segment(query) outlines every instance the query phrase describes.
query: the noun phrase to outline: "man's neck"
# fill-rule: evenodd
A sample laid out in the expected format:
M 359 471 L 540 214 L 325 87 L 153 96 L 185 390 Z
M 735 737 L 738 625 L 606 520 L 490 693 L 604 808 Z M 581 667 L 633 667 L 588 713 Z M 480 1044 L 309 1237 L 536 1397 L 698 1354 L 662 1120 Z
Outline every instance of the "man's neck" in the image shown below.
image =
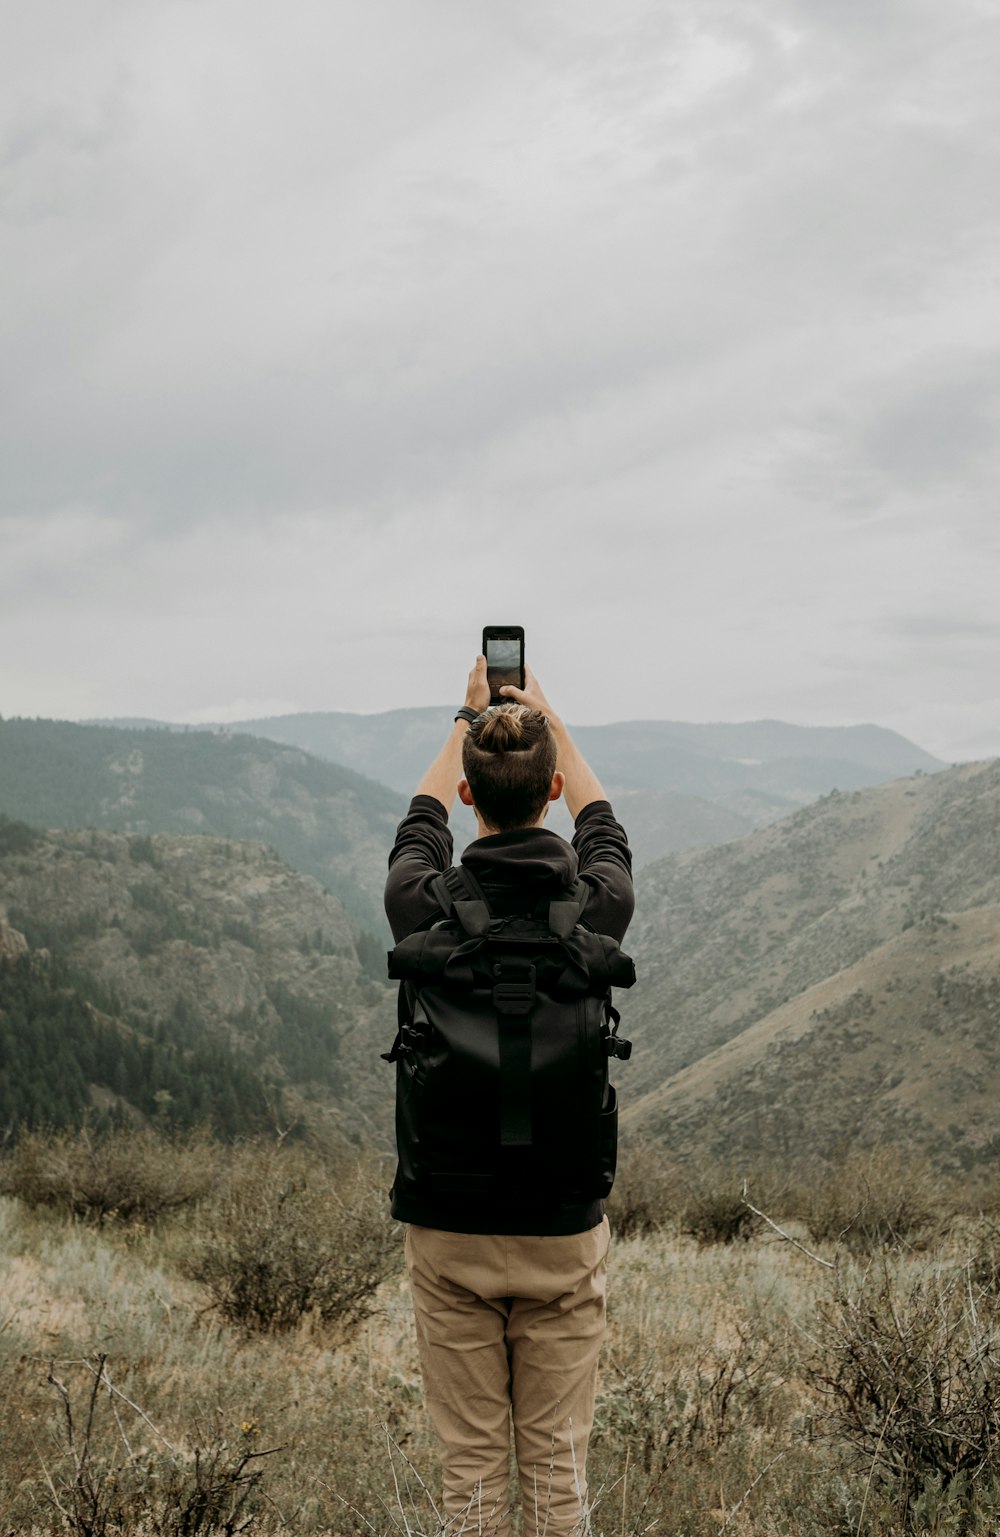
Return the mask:
M 546 818 L 547 805 L 541 816 L 534 822 L 504 829 L 493 827 L 484 822 L 476 812 L 477 828 L 476 840 L 486 837 L 496 836 L 502 833 L 530 830 L 542 829 Z

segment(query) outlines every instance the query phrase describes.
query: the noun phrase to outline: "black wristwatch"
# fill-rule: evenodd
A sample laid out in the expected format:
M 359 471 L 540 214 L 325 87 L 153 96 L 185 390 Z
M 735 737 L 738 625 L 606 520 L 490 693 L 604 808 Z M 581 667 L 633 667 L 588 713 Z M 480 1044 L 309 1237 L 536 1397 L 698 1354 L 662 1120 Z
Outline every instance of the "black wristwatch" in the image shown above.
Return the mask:
M 470 706 L 464 705 L 458 710 L 454 718 L 456 722 L 461 719 L 471 725 L 478 719 L 479 713 Z

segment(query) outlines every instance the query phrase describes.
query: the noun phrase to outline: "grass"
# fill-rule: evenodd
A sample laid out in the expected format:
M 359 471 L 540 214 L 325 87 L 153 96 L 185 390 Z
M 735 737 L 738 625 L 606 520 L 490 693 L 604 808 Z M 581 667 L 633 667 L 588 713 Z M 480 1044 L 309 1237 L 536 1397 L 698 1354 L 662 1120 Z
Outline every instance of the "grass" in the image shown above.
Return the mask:
M 0 1531 L 20 1534 L 225 1532 L 294 1533 L 296 1537 L 435 1532 L 436 1448 L 423 1406 L 408 1293 L 399 1273 L 381 1282 L 370 1317 L 348 1329 L 326 1325 L 317 1309 L 281 1334 L 251 1334 L 221 1318 L 187 1264 L 198 1217 L 181 1212 L 150 1228 L 100 1227 L 7 1197 L 0 1204 Z M 743 1242 L 706 1244 L 670 1225 L 614 1242 L 607 1342 L 589 1469 L 595 1537 L 883 1537 L 992 1537 L 998 1528 L 997 1448 L 952 1478 L 909 1464 L 904 1491 L 887 1456 L 907 1433 L 891 1399 L 922 1372 L 921 1344 L 934 1314 L 911 1310 L 946 1284 L 951 1334 L 963 1350 L 965 1297 L 973 1298 L 982 1361 L 994 1360 L 999 1336 L 995 1285 L 972 1289 L 987 1250 L 995 1262 L 996 1218 L 969 1216 L 938 1229 L 919 1251 L 882 1249 L 875 1259 L 841 1250 L 830 1273 L 769 1231 Z M 871 1310 L 884 1344 L 894 1311 L 914 1356 L 879 1388 L 887 1400 L 850 1423 L 834 1390 L 849 1326 L 856 1346 Z M 934 1336 L 938 1372 L 947 1371 L 949 1337 Z M 93 1421 L 82 1475 L 78 1456 L 89 1405 Z M 75 1417 L 76 1451 L 67 1443 L 67 1399 Z

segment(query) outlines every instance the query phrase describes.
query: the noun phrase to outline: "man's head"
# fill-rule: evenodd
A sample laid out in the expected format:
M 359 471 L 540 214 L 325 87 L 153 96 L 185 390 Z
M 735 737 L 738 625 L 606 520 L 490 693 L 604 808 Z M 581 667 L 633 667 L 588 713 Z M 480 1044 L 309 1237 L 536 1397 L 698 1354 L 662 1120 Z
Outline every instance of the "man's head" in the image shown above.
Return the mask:
M 463 742 L 463 766 L 466 778 L 459 784 L 459 794 L 464 803 L 474 806 L 484 824 L 494 831 L 508 831 L 538 824 L 549 801 L 560 795 L 564 777 L 556 771 L 556 747 L 546 715 L 513 702 L 486 709 L 470 727 Z

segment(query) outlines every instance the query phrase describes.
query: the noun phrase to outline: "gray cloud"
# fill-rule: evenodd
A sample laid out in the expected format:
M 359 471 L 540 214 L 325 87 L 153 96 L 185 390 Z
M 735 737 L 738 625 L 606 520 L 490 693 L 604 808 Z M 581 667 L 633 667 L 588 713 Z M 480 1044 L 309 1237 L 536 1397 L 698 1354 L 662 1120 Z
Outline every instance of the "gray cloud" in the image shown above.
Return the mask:
M 399 653 L 418 632 L 427 658 L 426 698 L 451 697 L 457 648 L 497 606 L 481 593 L 500 573 L 579 718 L 626 714 L 885 719 L 939 752 L 972 735 L 964 712 L 990 709 L 993 668 L 970 661 L 956 621 L 988 625 L 995 583 L 996 367 L 997 18 L 979 3 L 688 0 L 673 7 L 535 4 L 477 8 L 436 0 L 416 10 L 309 0 L 290 13 L 262 0 L 124 8 L 99 0 L 66 9 L 42 0 L 10 14 L 1 72 L 0 209 L 7 270 L 0 297 L 0 479 L 1 709 L 196 714 L 255 699 L 359 708 L 402 704 Z M 579 687 L 559 647 L 594 604 L 615 617 L 602 628 L 602 689 Z M 929 696 L 919 615 L 938 615 L 942 669 Z M 667 650 L 677 665 L 648 679 L 633 657 Z

